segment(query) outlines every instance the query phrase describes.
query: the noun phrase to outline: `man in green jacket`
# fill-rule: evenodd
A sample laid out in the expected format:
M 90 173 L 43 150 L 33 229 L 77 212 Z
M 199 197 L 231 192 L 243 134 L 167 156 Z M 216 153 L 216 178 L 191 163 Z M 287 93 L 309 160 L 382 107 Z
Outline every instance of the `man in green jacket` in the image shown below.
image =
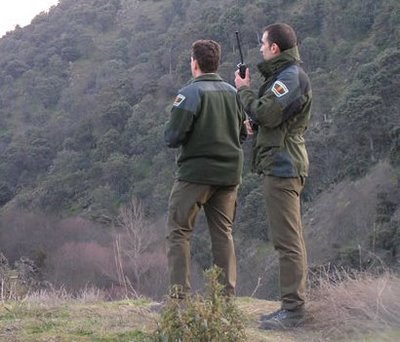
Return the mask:
M 250 88 L 250 76 L 248 68 L 244 80 L 236 72 L 235 81 L 239 96 L 247 113 L 252 120 L 255 134 L 253 167 L 255 171 L 263 177 L 263 188 L 272 241 L 279 254 L 280 287 L 282 304 L 280 310 L 263 318 L 261 327 L 265 329 L 283 328 L 300 324 L 305 318 L 305 292 L 307 272 L 307 259 L 301 220 L 300 197 L 308 172 L 309 163 L 303 135 L 309 123 L 312 97 L 309 78 L 301 67 L 296 35 L 291 26 L 280 23 L 267 26 L 264 30 L 261 49 L 264 60 L 258 67 L 265 80 L 257 96 Z
M 216 72 L 219 64 L 221 49 L 219 44 L 211 40 L 199 40 L 192 44 L 191 69 L 194 79 L 191 83 L 180 90 L 172 107 L 170 119 L 166 125 L 164 135 L 167 145 L 172 148 L 181 147 L 177 162 L 178 167 L 176 179 L 170 195 L 168 213 L 168 235 L 167 240 L 170 277 L 170 285 L 174 288 L 173 295 L 181 299 L 191 290 L 190 279 L 190 241 L 196 217 L 203 206 L 210 231 L 214 263 L 223 270 L 222 280 L 227 296 L 234 295 L 236 282 L 236 260 L 232 235 L 232 226 L 235 216 L 237 192 L 241 177 L 243 162 L 243 153 L 241 145 L 247 134 L 244 124 L 245 115 L 235 88 L 223 81 Z

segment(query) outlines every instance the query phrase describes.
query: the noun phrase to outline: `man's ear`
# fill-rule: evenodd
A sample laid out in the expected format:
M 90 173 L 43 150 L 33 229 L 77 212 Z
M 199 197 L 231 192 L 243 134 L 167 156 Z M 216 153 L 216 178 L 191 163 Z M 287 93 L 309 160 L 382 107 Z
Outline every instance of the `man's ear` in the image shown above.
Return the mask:
M 279 54 L 281 52 L 279 47 L 276 43 L 272 43 L 270 47 L 272 53 L 275 54 Z
M 195 71 L 200 70 L 200 68 L 197 60 L 195 59 L 193 59 L 193 63 L 194 69 L 197 70 Z

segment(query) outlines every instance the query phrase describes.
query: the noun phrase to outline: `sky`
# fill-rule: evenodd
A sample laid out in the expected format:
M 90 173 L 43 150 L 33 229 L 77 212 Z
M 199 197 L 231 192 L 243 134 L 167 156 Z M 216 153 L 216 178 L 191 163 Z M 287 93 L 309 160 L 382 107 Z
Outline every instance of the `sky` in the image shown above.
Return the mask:
M 34 17 L 38 14 L 43 11 L 47 11 L 50 7 L 57 4 L 59 0 L 0 0 L 0 38 L 8 31 L 14 30 L 15 26 L 18 25 L 22 27 L 28 25 Z

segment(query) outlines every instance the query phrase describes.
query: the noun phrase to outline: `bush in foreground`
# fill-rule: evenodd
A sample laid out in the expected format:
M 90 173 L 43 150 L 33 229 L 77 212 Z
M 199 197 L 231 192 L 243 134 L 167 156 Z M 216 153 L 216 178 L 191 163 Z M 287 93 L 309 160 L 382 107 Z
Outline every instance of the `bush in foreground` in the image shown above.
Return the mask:
M 168 298 L 158 324 L 158 328 L 153 335 L 154 341 L 164 342 L 187 341 L 210 342 L 208 341 L 228 342 L 233 341 L 242 342 L 247 341 L 243 319 L 243 316 L 237 307 L 233 299 L 228 298 L 223 295 L 223 287 L 218 281 L 221 275 L 221 271 L 217 266 L 205 272 L 206 282 L 206 292 L 205 296 L 197 295 L 180 300 L 178 299 Z

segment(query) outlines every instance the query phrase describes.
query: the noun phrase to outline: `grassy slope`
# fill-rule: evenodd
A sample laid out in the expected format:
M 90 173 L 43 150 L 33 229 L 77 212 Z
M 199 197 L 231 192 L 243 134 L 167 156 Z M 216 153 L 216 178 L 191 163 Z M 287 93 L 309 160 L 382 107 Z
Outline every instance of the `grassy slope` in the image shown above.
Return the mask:
M 143 300 L 135 300 L 112 302 L 98 302 L 86 303 L 68 300 L 51 303 L 41 300 L 33 300 L 29 299 L 21 302 L 8 302 L 0 304 L 0 341 L 145 341 L 156 328 L 158 313 L 152 312 L 150 303 Z M 247 298 L 238 298 L 238 304 L 244 315 L 248 340 L 253 342 L 270 341 L 325 341 L 332 340 L 326 336 L 322 337 L 319 332 L 311 327 L 294 329 L 287 331 L 262 331 L 257 328 L 257 321 L 260 314 L 274 311 L 279 307 L 279 303 Z M 386 334 L 379 333 L 350 338 L 356 341 L 398 341 L 400 337 L 400 330 L 395 331 L 391 330 Z
M 141 341 L 145 341 L 149 334 L 156 329 L 158 314 L 150 310 L 150 303 L 142 300 L 134 301 L 104 302 L 85 303 L 70 301 L 59 301 L 53 304 L 27 300 L 18 302 L 8 302 L 0 304 L 0 341 Z M 259 315 L 264 312 L 277 310 L 279 303 L 245 298 L 240 298 L 238 302 L 246 317 L 247 334 L 250 341 L 295 341 L 294 332 L 263 332 L 257 328 L 257 320 Z
M 155 328 L 156 316 L 147 309 L 147 303 L 140 301 L 105 302 L 83 303 L 69 301 L 50 304 L 35 302 L 7 302 L 0 305 L 0 341 L 9 341 L 139 341 L 144 340 L 145 335 Z

